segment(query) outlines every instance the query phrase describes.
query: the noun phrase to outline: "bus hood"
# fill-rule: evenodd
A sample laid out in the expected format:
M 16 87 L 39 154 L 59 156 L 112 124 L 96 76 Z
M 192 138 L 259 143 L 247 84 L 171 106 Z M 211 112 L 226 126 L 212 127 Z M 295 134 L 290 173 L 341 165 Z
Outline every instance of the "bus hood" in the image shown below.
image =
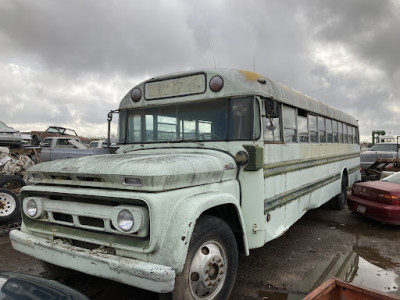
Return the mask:
M 128 154 L 114 154 L 91 156 L 46 162 L 31 167 L 28 171 L 30 183 L 65 185 L 147 191 L 161 191 L 207 184 L 235 179 L 237 167 L 233 158 L 229 155 L 220 151 L 205 149 L 159 149 L 157 150 L 143 150 L 132 152 Z

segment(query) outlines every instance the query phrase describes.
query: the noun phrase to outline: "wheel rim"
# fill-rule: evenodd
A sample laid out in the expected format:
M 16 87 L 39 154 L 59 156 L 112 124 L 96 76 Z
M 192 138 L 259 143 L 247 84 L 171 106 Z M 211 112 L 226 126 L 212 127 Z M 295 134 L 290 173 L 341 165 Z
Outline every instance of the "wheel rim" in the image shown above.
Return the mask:
M 223 286 L 225 281 L 227 265 L 226 255 L 222 247 L 216 242 L 214 241 L 205 243 L 197 250 L 191 264 L 189 271 L 189 276 L 190 290 L 194 299 L 200 299 L 209 298 L 218 293 Z
M 11 195 L 4 193 L 0 193 L 0 216 L 8 216 L 12 214 L 16 208 L 16 203 L 14 199 Z

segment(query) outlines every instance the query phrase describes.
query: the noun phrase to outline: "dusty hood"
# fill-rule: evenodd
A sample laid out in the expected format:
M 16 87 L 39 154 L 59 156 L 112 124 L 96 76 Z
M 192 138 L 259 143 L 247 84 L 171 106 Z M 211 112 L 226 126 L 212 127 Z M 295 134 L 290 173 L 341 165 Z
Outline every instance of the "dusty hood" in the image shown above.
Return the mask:
M 30 183 L 39 183 L 86 186 L 135 190 L 154 191 L 167 190 L 212 183 L 234 179 L 236 175 L 236 165 L 232 157 L 220 151 L 201 149 L 192 150 L 188 149 L 161 149 L 159 150 L 142 150 L 127 154 L 117 154 L 101 155 L 54 161 L 35 165 L 29 169 Z

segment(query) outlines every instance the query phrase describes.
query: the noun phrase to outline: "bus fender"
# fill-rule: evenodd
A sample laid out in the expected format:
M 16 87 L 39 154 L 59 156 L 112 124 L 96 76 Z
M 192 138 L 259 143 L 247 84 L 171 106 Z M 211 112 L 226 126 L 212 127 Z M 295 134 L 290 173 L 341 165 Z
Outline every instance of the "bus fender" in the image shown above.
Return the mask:
M 168 226 L 160 248 L 163 257 L 165 261 L 166 265 L 173 267 L 176 271 L 178 275 L 183 269 L 192 234 L 196 224 L 197 219 L 208 209 L 222 205 L 231 204 L 235 207 L 240 224 L 243 236 L 243 241 L 245 254 L 249 256 L 249 251 L 244 220 L 240 208 L 238 201 L 235 197 L 230 194 L 212 191 L 210 192 L 199 194 L 184 198 L 175 205 L 169 220 Z

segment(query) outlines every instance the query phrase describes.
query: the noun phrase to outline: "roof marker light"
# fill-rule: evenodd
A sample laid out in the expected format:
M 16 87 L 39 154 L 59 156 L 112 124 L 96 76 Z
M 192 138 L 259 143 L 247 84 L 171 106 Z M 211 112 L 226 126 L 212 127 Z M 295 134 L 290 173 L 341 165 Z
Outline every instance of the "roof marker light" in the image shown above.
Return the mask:
M 213 77 L 212 77 L 209 83 L 210 89 L 214 92 L 218 92 L 223 88 L 224 84 L 224 82 L 221 76 L 217 75 Z
M 142 93 L 140 89 L 138 88 L 134 88 L 131 92 L 131 98 L 134 102 L 138 102 L 141 98 L 142 97 Z

